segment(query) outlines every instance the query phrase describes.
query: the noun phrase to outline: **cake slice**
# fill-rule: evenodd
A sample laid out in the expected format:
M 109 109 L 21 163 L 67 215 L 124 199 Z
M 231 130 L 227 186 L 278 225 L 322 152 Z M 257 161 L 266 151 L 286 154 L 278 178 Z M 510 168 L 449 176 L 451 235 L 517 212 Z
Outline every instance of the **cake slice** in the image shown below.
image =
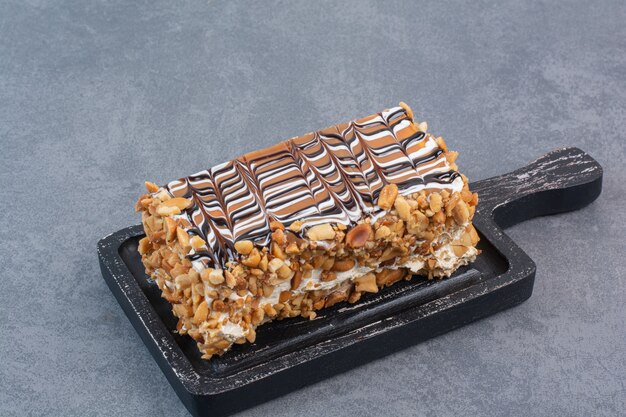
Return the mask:
M 140 241 L 139 248 L 146 271 L 156 282 L 178 318 L 178 331 L 194 338 L 204 358 L 223 354 L 235 343 L 254 342 L 258 326 L 271 320 L 301 316 L 314 319 L 316 310 L 346 301 L 355 304 L 364 293 L 375 293 L 384 287 L 417 274 L 433 279 L 450 276 L 456 269 L 473 261 L 479 252 L 475 247 L 479 239 L 471 223 L 478 196 L 469 190 L 466 176 L 459 173 L 455 161 L 458 153 L 449 151 L 443 139 L 427 133 L 426 123 L 415 123 L 411 109 L 403 102 L 397 107 L 360 119 L 287 140 L 269 148 L 251 153 L 162 186 L 147 182 L 148 193 L 141 196 L 135 208 L 141 212 L 146 237 Z

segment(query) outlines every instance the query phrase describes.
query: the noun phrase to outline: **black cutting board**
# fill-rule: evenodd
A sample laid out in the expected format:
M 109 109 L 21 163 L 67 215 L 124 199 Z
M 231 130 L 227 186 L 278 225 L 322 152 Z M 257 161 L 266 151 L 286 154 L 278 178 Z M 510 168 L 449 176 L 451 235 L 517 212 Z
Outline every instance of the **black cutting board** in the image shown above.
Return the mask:
M 215 357 L 209 361 L 202 360 L 193 339 L 174 333 L 176 321 L 155 283 L 145 273 L 136 245 L 143 236 L 142 226 L 129 227 L 103 238 L 97 245 L 103 277 L 144 342 L 184 404 L 193 415 L 218 417 L 247 408 L 443 333 L 522 302 L 532 294 L 536 266 L 533 262 L 501 229 L 534 217 L 579 209 L 595 200 L 602 190 L 602 167 L 592 158 L 576 147 L 553 151 L 525 167 L 511 173 L 470 184 L 471 189 L 479 194 L 479 202 L 473 222 L 481 237 L 479 246 L 482 252 L 471 266 L 461 268 L 449 279 L 429 281 L 419 277 L 397 283 L 375 294 L 365 294 L 357 304 L 342 303 L 321 311 L 314 321 L 297 318 L 272 322 L 259 327 L 255 344 L 236 345 L 222 357 Z M 558 248 L 554 248 L 554 256 L 558 258 Z

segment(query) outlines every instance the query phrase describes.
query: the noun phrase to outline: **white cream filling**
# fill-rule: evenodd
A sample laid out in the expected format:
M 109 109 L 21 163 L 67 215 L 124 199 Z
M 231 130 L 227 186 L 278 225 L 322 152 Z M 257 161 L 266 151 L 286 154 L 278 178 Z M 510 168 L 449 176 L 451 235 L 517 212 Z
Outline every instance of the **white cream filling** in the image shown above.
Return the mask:
M 231 341 L 234 341 L 243 337 L 245 337 L 246 333 L 244 329 L 238 324 L 232 323 L 231 321 L 227 321 L 226 324 L 221 325 L 221 332 L 223 336 Z
M 337 272 L 335 280 L 329 281 L 322 281 L 321 279 L 322 269 L 315 269 L 311 270 L 311 275 L 307 278 L 303 278 L 301 285 L 293 292 L 300 294 L 307 291 L 322 290 L 327 290 L 338 286 L 345 281 L 364 275 L 372 271 L 372 268 L 365 267 L 356 265 L 356 266 L 345 272 Z
M 423 269 L 425 264 L 426 263 L 422 260 L 414 258 L 410 258 L 406 263 L 402 265 L 402 267 L 407 268 L 411 271 L 411 272 L 416 273 Z

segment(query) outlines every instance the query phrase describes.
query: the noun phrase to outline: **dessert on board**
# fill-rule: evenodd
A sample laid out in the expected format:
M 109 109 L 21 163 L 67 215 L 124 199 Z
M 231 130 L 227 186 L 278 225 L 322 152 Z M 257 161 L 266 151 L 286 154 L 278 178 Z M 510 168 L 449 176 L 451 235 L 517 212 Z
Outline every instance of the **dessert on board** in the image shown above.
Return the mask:
M 146 271 L 156 282 L 178 320 L 177 330 L 194 338 L 205 359 L 224 354 L 233 344 L 254 342 L 258 326 L 273 320 L 300 316 L 314 320 L 317 310 L 343 302 L 355 303 L 366 293 L 374 293 L 400 280 L 420 275 L 431 279 L 449 277 L 456 269 L 473 261 L 479 252 L 476 247 L 479 237 L 471 222 L 479 196 L 469 190 L 467 178 L 459 172 L 456 163 L 457 153 L 449 150 L 442 138 L 428 133 L 426 122 L 415 123 L 411 109 L 405 103 L 373 115 L 296 137 L 160 186 L 146 182 L 147 192 L 137 202 L 146 236 L 140 242 L 139 248 Z

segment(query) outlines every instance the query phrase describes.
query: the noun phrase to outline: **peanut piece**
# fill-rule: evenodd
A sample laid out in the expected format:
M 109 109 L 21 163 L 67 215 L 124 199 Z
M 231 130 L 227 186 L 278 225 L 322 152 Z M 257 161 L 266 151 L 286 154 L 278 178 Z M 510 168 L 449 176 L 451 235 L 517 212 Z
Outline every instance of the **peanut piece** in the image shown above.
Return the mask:
M 422 190 L 416 200 L 417 203 L 419 208 L 422 210 L 424 210 L 429 207 L 429 203 L 428 202 L 425 194 Z
M 271 247 L 271 252 L 274 257 L 277 258 L 284 260 L 286 259 L 286 255 L 285 254 L 281 248 L 276 242 L 272 242 Z
M 280 245 L 284 245 L 286 241 L 286 237 L 284 232 L 282 229 L 278 229 L 271 234 L 272 239 L 276 244 Z
M 356 285 L 355 288 L 356 291 L 363 292 L 377 293 L 379 289 L 376 282 L 376 277 L 373 273 L 369 273 L 365 275 L 357 278 L 354 281 Z
M 285 251 L 286 253 L 291 255 L 300 253 L 300 250 L 297 244 L 296 243 L 292 243 L 286 247 Z
M 191 285 L 191 281 L 190 277 L 186 274 L 182 274 L 175 277 L 175 281 L 176 287 L 180 289 L 184 289 L 190 287 Z
M 268 267 L 268 258 L 267 254 L 264 254 L 261 259 L 258 266 L 259 268 L 262 272 L 266 272 Z
M 225 339 L 222 339 L 214 343 L 215 348 L 220 349 L 218 350 L 223 350 L 227 349 L 230 345 L 230 343 L 229 341 Z
M 335 261 L 334 258 L 330 257 L 329 257 L 325 259 L 321 266 L 321 269 L 325 271 L 327 271 L 331 270 L 333 266 Z
M 398 194 L 398 189 L 397 185 L 393 184 L 387 184 L 381 191 L 378 200 L 378 206 L 384 210 L 390 210 L 394 203 Z
M 290 288 L 292 291 L 297 289 L 300 286 L 302 278 L 302 272 L 297 270 L 291 280 L 291 286 Z
M 135 205 L 135 211 L 138 212 L 142 211 L 142 209 L 148 209 L 154 200 L 151 198 L 147 198 L 148 194 L 143 194 L 138 200 Z
M 472 224 L 469 224 L 466 230 L 469 234 L 472 247 L 473 246 L 474 246 L 478 243 L 480 239 L 478 234 L 476 230 Z
M 400 218 L 405 221 L 409 221 L 410 217 L 410 206 L 404 197 L 400 196 L 398 196 L 395 201 L 394 206 L 397 211 Z
M 208 315 L 208 306 L 206 302 L 207 301 L 202 301 L 199 305 L 194 314 L 193 321 L 194 325 L 199 325 L 207 319 Z
M 388 247 L 383 253 L 380 257 L 379 260 L 380 262 L 384 262 L 390 259 L 392 259 L 398 256 L 403 254 L 402 248 L 394 247 Z
M 467 189 L 463 189 L 461 192 L 461 197 L 464 202 L 469 204 L 470 203 L 472 202 L 473 198 L 473 194 Z
M 251 268 L 256 268 L 260 262 L 261 261 L 261 257 L 259 251 L 255 248 L 254 248 L 246 259 L 243 259 L 241 262 L 242 264 Z
M 158 191 L 159 190 L 159 186 L 158 186 L 154 183 L 147 181 L 144 183 L 145 187 L 149 193 L 153 193 Z
M 302 222 L 300 221 L 295 221 L 289 226 L 289 230 L 293 231 L 294 232 L 299 232 L 302 228 Z
M 435 141 L 437 144 L 444 152 L 448 152 L 448 149 L 446 144 L 444 140 L 440 135 L 439 137 L 435 138 Z
M 148 237 L 144 237 L 139 241 L 139 245 L 138 250 L 141 255 L 145 254 L 150 250 L 151 244 Z
M 274 290 L 274 287 L 268 284 L 261 284 L 261 292 L 264 297 L 270 297 L 272 294 Z
M 241 240 L 243 241 L 238 241 L 234 243 L 235 250 L 239 253 L 243 255 L 247 255 L 251 253 L 254 247 L 253 242 L 249 240 Z
M 409 119 L 413 120 L 414 116 L 412 109 L 404 102 L 402 100 L 399 104 L 399 106 L 403 108 L 409 118 Z
M 385 226 L 382 226 L 378 228 L 375 233 L 375 239 L 383 239 L 387 237 L 391 234 L 391 230 L 389 227 Z
M 252 323 L 255 325 L 259 325 L 263 319 L 265 315 L 265 313 L 263 309 L 262 308 L 258 308 L 253 311 L 252 316 Z
M 284 263 L 281 259 L 277 258 L 273 258 L 268 264 L 268 268 L 271 272 L 275 272 L 279 269 L 284 265 Z
M 457 204 L 460 199 L 460 197 L 459 193 L 454 193 L 450 198 L 447 203 L 445 207 L 445 211 L 447 216 L 451 216 L 453 211 Z
M 338 303 L 347 299 L 347 294 L 342 292 L 337 291 L 328 295 L 326 298 L 324 306 L 326 308 L 330 307 Z
M 472 240 L 469 232 L 467 231 L 465 231 L 462 235 L 460 239 L 460 244 L 466 246 L 472 246 Z
M 200 282 L 200 275 L 196 270 L 192 269 L 190 269 L 188 273 L 188 275 L 190 278 L 192 283 L 197 284 Z
M 355 266 L 355 261 L 352 259 L 344 259 L 340 260 L 336 260 L 333 265 L 331 269 L 332 271 L 339 272 L 343 272 L 347 271 L 351 269 Z
M 237 282 L 235 277 L 234 276 L 230 271 L 226 270 L 224 271 L 225 279 L 226 283 L 229 288 L 232 289 L 236 286 Z
M 212 268 L 205 268 L 207 269 L 203 269 L 200 273 L 200 276 L 203 282 L 209 282 L 209 277 L 213 270 Z
M 467 252 L 468 248 L 467 246 L 461 245 L 451 245 L 453 250 L 453 251 L 457 257 L 461 257 Z
M 458 152 L 453 151 L 449 151 L 444 155 L 446 155 L 446 159 L 449 164 L 454 164 L 458 156 Z
M 352 304 L 357 302 L 361 297 L 362 293 L 358 291 L 354 291 L 350 296 L 349 295 L 348 302 Z
M 187 317 L 190 315 L 188 306 L 181 304 L 173 304 L 172 308 L 176 316 L 182 318 Z
M 350 247 L 355 248 L 359 248 L 363 247 L 369 238 L 372 232 L 371 226 L 367 223 L 361 223 L 354 227 L 347 233 L 346 238 L 346 244 Z
M 190 239 L 190 243 L 193 249 L 197 250 L 203 247 L 205 243 L 203 239 L 200 237 L 196 235 L 195 235 Z
M 476 207 L 476 206 L 468 206 L 469 214 L 469 219 L 473 219 L 475 213 Z
M 452 211 L 453 216 L 455 220 L 459 225 L 464 224 L 468 221 L 469 217 L 469 210 L 466 203 L 463 200 L 459 200 Z
M 428 227 L 429 221 L 428 217 L 420 211 L 416 211 L 411 214 L 410 219 L 408 224 L 408 228 L 409 232 L 413 234 L 417 234 L 424 231 Z
M 257 268 L 252 268 L 248 271 L 251 275 L 259 277 L 263 275 L 264 273 L 261 269 Z
M 189 236 L 186 231 L 179 227 L 176 229 L 176 233 L 177 239 L 183 250 L 188 251 L 188 250 L 191 246 L 190 245 L 190 240 Z
M 293 272 L 287 265 L 283 265 L 277 270 L 277 274 L 280 279 L 286 279 L 291 278 L 291 276 Z
M 442 198 L 440 194 L 436 193 L 432 193 L 430 196 L 429 206 L 433 213 L 437 213 L 442 207 Z
M 290 291 L 284 291 L 280 293 L 279 297 L 279 301 L 280 303 L 284 303 L 290 299 L 291 299 L 291 295 L 292 295 Z
M 184 198 L 172 198 L 168 200 L 161 203 L 157 209 L 157 213 L 162 216 L 167 216 L 173 214 L 180 214 L 181 211 L 191 206 L 192 201 Z
M 284 230 L 284 226 L 281 222 L 274 220 L 269 223 L 270 229 L 272 231 L 279 230 Z
M 390 285 L 398 281 L 404 277 L 405 271 L 401 269 L 384 269 L 376 274 L 376 283 L 380 286 L 386 285 Z
M 176 231 L 177 225 L 176 221 L 169 217 L 165 217 L 165 221 L 166 241 L 169 242 L 173 240 L 176 235 Z
M 432 218 L 436 223 L 441 224 L 445 223 L 446 217 L 444 212 L 443 211 L 439 211 L 435 213 Z
M 310 228 L 307 232 L 307 237 L 311 240 L 317 241 L 322 240 L 332 240 L 335 236 L 335 232 L 330 224 L 326 223 L 327 224 L 322 224 L 316 225 Z
M 174 206 L 180 209 L 181 210 L 183 210 L 191 206 L 192 202 L 191 200 L 184 198 L 172 198 L 160 204 L 170 207 Z
M 275 310 L 271 304 L 266 304 L 263 306 L 263 310 L 264 310 L 266 315 L 270 317 L 274 317 L 277 315 L 277 311 Z
M 169 216 L 176 215 L 181 213 L 181 210 L 174 206 L 168 206 L 160 205 L 157 209 L 157 214 L 164 217 Z
M 312 267 L 316 269 L 321 268 L 321 267 L 326 260 L 326 257 L 322 255 L 317 255 L 313 257 L 312 262 Z
M 222 284 L 225 280 L 222 269 L 216 269 L 209 273 L 208 281 L 213 285 L 218 285 Z

